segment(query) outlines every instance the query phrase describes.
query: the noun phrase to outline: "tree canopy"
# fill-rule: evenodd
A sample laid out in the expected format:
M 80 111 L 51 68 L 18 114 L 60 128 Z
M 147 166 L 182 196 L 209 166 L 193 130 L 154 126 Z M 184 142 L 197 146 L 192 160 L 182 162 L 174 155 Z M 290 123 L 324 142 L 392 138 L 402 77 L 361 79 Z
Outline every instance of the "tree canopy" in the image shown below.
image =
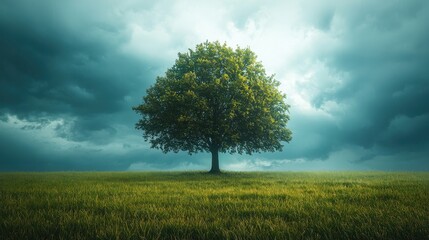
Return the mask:
M 211 172 L 219 172 L 218 152 L 241 153 L 249 154 L 264 151 L 277 151 L 282 150 L 282 142 L 290 142 L 292 133 L 287 127 L 289 105 L 285 103 L 286 96 L 278 90 L 279 82 L 275 80 L 274 75 L 267 75 L 263 66 L 257 59 L 256 55 L 248 48 L 243 49 L 238 47 L 234 50 L 226 45 L 218 42 L 205 42 L 184 53 L 179 53 L 174 65 L 166 71 L 165 75 L 157 77 L 155 84 L 148 89 L 142 104 L 132 108 L 143 117 L 136 124 L 136 128 L 142 130 L 144 139 L 151 143 L 151 147 L 160 149 L 164 152 L 186 151 L 190 154 L 205 151 L 212 153 L 212 167 Z

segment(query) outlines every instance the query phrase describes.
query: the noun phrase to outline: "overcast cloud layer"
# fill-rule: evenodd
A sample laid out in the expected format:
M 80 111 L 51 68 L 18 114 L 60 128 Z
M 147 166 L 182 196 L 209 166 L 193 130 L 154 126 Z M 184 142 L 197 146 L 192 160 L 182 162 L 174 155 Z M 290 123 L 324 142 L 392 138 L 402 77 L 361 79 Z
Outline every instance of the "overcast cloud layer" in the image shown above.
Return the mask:
M 290 128 L 293 132 L 293 139 L 282 152 L 251 155 L 221 155 L 221 168 L 233 170 L 429 170 L 429 25 L 429 2 L 424 0 L 390 1 L 284 1 L 97 1 L 1 0 L 0 6 L 0 171 L 75 170 L 183 170 L 210 169 L 210 154 L 204 153 L 190 156 L 185 153 L 162 154 L 159 150 L 150 149 L 134 126 L 139 116 L 130 109 L 139 104 L 148 87 L 173 64 L 178 52 L 183 52 L 206 40 L 225 42 L 232 47 L 249 47 L 257 54 L 269 73 L 275 74 L 291 106 Z

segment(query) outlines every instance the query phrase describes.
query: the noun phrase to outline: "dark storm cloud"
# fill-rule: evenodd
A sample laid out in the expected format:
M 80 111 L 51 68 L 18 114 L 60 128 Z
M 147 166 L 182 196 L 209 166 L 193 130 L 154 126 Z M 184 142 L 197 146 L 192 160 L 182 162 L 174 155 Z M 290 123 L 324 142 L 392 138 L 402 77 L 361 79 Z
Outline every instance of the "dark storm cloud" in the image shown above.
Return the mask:
M 2 1 L 1 5 L 0 26 L 0 49 L 1 55 L 0 64 L 1 68 L 0 85 L 0 110 L 3 114 L 7 113 L 16 115 L 20 117 L 36 120 L 42 116 L 59 116 L 71 119 L 69 124 L 75 124 L 74 135 L 76 140 L 81 140 L 90 135 L 92 131 L 98 131 L 104 129 L 109 132 L 115 132 L 110 126 L 114 121 L 122 121 L 114 115 L 121 111 L 129 110 L 132 100 L 141 94 L 148 85 L 148 79 L 153 80 L 152 74 L 146 70 L 144 61 L 139 60 L 122 53 L 118 47 L 126 38 L 120 21 L 101 14 L 94 6 L 83 4 L 60 3 L 53 1 L 28 2 L 24 1 Z M 94 15 L 89 15 L 92 10 Z
M 320 94 L 318 101 L 331 100 L 349 105 L 344 114 L 337 116 L 341 123 L 338 137 L 346 144 L 357 144 L 367 148 L 379 147 L 390 153 L 397 152 L 422 150 L 429 142 L 429 131 L 427 124 L 423 124 L 429 115 L 429 104 L 426 99 L 429 94 L 429 71 L 426 65 L 429 60 L 429 47 L 425 43 L 429 41 L 429 35 L 426 30 L 426 24 L 429 20 L 429 11 L 428 4 L 423 1 L 413 1 L 406 4 L 393 4 L 385 6 L 383 2 L 377 7 L 370 9 L 366 8 L 358 9 L 349 17 L 350 21 L 345 21 L 347 32 L 344 37 L 344 47 L 334 55 L 330 56 L 330 64 L 344 72 L 348 73 L 350 78 L 338 91 L 328 94 Z
M 275 72 L 282 83 L 289 81 L 287 74 L 291 72 L 309 81 L 292 83 L 293 88 L 285 90 L 292 105 L 290 127 L 295 135 L 293 141 L 285 146 L 283 152 L 237 156 L 221 155 L 233 165 L 232 169 L 288 169 L 289 164 L 296 164 L 296 170 L 307 161 L 323 169 L 340 169 L 340 158 L 348 158 L 347 169 L 400 169 L 405 166 L 409 169 L 429 168 L 429 164 L 425 157 L 429 143 L 429 105 L 427 99 L 429 95 L 429 55 L 427 23 L 429 19 L 429 4 L 424 1 L 395 1 L 385 2 L 363 1 L 329 1 L 319 4 L 312 1 L 274 1 L 271 6 L 262 1 L 252 1 L 244 5 L 241 1 L 198 2 L 140 1 L 31 1 L 8 0 L 0 2 L 0 170 L 83 170 L 200 169 L 209 167 L 208 154 L 189 156 L 183 153 L 162 155 L 159 151 L 150 149 L 133 126 L 139 117 L 130 108 L 140 102 L 146 88 L 173 63 L 176 53 L 207 39 L 225 41 L 232 46 L 236 44 L 251 47 L 264 61 L 264 65 Z M 220 163 L 228 168 L 228 163 Z
M 73 32 L 65 26 L 58 23 L 55 17 L 43 19 L 43 15 L 36 23 L 29 19 L 24 23 L 19 22 L 20 15 L 14 15 L 15 11 L 9 9 L 11 25 L 3 26 L 9 21 L 2 21 L 0 46 L 2 54 L 1 63 L 2 70 L 1 82 L 2 86 L 1 91 L 2 100 L 1 107 L 20 114 L 31 114 L 40 112 L 57 113 L 75 113 L 83 115 L 115 112 L 122 107 L 123 99 L 135 82 L 135 75 L 139 71 L 135 62 L 117 53 L 115 49 L 101 37 L 97 40 L 86 38 L 84 29 L 80 32 Z M 18 24 L 13 20 L 18 19 Z

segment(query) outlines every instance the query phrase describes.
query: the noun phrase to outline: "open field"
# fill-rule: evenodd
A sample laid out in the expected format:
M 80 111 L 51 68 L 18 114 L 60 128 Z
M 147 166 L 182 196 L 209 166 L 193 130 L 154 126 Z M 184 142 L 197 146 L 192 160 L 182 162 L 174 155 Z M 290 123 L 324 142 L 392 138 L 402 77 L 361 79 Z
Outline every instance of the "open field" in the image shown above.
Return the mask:
M 236 173 L 230 172 L 219 175 L 213 175 L 197 172 L 149 172 L 77 173 L 67 172 L 63 173 L 0 173 L 0 239 L 225 239 L 429 239 L 429 173 L 342 172 L 310 173 L 268 173 L 262 172 Z

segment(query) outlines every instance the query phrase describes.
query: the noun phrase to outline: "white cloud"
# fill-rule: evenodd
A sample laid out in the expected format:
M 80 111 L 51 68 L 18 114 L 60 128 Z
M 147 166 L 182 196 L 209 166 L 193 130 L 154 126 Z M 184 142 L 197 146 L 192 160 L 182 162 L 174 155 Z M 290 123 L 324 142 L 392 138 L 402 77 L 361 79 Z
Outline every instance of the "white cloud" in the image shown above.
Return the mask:
M 89 141 L 75 141 L 66 136 L 71 135 L 73 119 L 57 118 L 53 119 L 49 118 L 41 119 L 34 121 L 26 119 L 21 119 L 14 115 L 7 114 L 5 121 L 0 121 L 0 131 L 16 138 L 20 138 L 36 146 L 43 148 L 42 150 L 48 150 L 60 154 L 63 152 L 72 152 L 79 148 L 80 151 L 99 152 L 105 154 L 113 154 L 118 155 L 126 153 L 130 151 L 144 148 L 148 148 L 147 144 L 142 145 L 140 142 L 141 140 L 140 136 L 130 135 L 115 138 L 114 141 L 110 141 L 105 144 L 99 144 Z M 104 129 L 93 132 L 95 138 L 101 138 L 105 137 Z M 118 131 L 128 132 L 128 128 L 122 125 L 117 125 Z

